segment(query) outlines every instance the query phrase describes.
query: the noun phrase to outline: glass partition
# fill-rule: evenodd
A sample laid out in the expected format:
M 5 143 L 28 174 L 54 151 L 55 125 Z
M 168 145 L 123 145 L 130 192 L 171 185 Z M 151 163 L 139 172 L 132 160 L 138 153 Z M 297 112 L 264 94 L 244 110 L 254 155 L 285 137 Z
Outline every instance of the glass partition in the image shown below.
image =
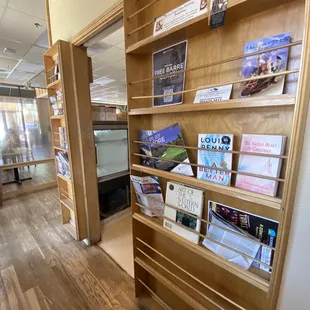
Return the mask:
M 29 99 L 5 97 L 0 97 L 0 165 L 10 164 L 38 160 L 47 159 L 53 157 L 52 141 L 50 124 L 49 119 L 49 104 L 47 99 Z

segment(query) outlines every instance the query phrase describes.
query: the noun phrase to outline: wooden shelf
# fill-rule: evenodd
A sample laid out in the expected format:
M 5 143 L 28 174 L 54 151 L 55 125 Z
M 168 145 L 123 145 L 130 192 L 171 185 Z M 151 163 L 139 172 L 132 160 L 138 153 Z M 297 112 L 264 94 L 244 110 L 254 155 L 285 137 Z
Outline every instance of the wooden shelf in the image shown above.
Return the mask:
M 199 103 L 198 104 L 190 103 L 171 106 L 155 107 L 140 109 L 134 109 L 130 110 L 129 115 L 138 115 L 161 114 L 172 113 L 193 112 L 234 109 L 247 108 L 267 107 L 290 106 L 295 106 L 295 95 L 281 95 L 279 96 L 270 96 L 249 98 L 239 99 L 235 99 L 227 100 L 219 102 Z
M 58 151 L 67 152 L 68 152 L 68 149 L 63 148 L 56 146 L 54 146 L 54 149 Z
M 70 223 L 65 223 L 63 226 L 65 227 L 67 231 L 71 234 L 73 238 L 77 240 L 78 239 L 77 237 L 76 228 Z
M 75 211 L 73 202 L 67 198 L 61 198 L 60 201 L 63 205 L 69 209 L 74 212 Z
M 265 292 L 268 292 L 269 286 L 269 281 L 253 273 L 238 267 L 234 264 L 226 261 L 213 253 L 201 245 L 195 244 L 183 238 L 171 231 L 163 227 L 162 220 L 158 218 L 154 218 L 138 213 L 134 213 L 133 218 L 138 221 L 164 235 L 169 238 L 188 249 L 192 251 L 215 264 L 228 271 L 232 273 L 236 276 L 260 289 Z
M 68 178 L 59 173 L 58 172 L 57 177 L 58 177 L 68 182 L 71 182 L 71 179 Z
M 145 53 L 154 51 L 164 46 L 168 46 L 175 42 L 191 38 L 207 31 L 209 31 L 208 18 L 208 13 L 206 13 L 162 33 L 155 36 L 152 35 L 131 45 L 126 49 L 126 53 Z M 236 21 L 247 17 L 292 1 L 293 0 L 260 0 L 260 4 L 258 5 L 256 0 L 232 0 L 228 2 L 228 9 L 225 24 L 226 26 Z
M 49 118 L 52 120 L 60 120 L 65 118 L 65 116 L 63 115 L 54 115 Z
M 59 79 L 47 85 L 47 88 L 50 89 L 57 89 L 61 88 L 61 79 Z
M 244 190 L 231 186 L 225 186 L 215 183 L 209 182 L 192 177 L 187 176 L 147 167 L 139 165 L 133 164 L 131 169 L 148 174 L 158 176 L 170 180 L 211 191 L 215 192 L 235 198 L 255 203 L 280 210 L 282 201 L 280 198 L 271 197 Z

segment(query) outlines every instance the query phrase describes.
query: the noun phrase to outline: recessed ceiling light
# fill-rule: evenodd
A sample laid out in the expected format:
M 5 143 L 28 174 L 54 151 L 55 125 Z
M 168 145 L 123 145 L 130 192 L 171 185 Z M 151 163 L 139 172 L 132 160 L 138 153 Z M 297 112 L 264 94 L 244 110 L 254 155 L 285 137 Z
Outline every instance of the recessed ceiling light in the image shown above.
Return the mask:
M 11 48 L 5 47 L 3 51 L 5 53 L 12 54 L 16 54 L 16 50 Z

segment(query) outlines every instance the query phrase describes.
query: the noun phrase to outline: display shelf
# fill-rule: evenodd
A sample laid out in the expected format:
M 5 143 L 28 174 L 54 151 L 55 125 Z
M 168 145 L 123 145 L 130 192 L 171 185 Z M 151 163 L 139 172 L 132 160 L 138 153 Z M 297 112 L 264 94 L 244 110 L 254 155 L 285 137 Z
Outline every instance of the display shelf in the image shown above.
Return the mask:
M 150 33 L 153 27 L 149 27 L 149 36 L 129 45 L 126 49 L 126 53 L 135 53 L 142 54 L 153 51 L 154 49 L 159 49 L 165 46 L 169 46 L 172 42 L 180 41 L 191 38 L 206 31 L 210 33 L 208 20 L 210 14 L 206 13 L 188 21 L 164 32 L 155 36 Z M 228 2 L 228 8 L 226 20 L 226 24 L 230 24 L 239 20 L 266 10 L 293 1 L 291 0 L 275 0 L 271 1 L 267 0 L 261 0 L 258 6 L 256 0 L 232 0 Z M 127 33 L 130 42 L 131 32 L 135 32 L 135 29 L 145 26 L 153 25 L 146 21 L 143 25 L 139 25 L 134 28 L 131 26 Z M 135 25 L 134 23 L 130 22 L 130 24 Z
M 269 285 L 269 281 L 264 278 L 264 277 L 256 275 L 254 272 L 247 271 L 237 267 L 237 266 L 222 259 L 210 251 L 200 244 L 198 245 L 191 242 L 181 237 L 175 233 L 169 230 L 164 227 L 162 219 L 158 218 L 152 218 L 140 213 L 134 213 L 133 218 L 138 221 L 169 238 L 197 254 L 219 266 L 224 269 L 232 273 L 236 276 L 249 283 L 254 286 L 263 291 L 268 292 Z
M 62 215 L 62 222 L 74 238 L 78 240 L 88 239 L 89 244 L 92 244 L 100 239 L 99 213 L 95 158 L 95 154 L 91 119 L 91 107 L 89 91 L 89 84 L 90 80 L 89 71 L 89 61 L 87 55 L 86 50 L 72 45 L 66 41 L 59 40 L 52 46 L 47 51 L 44 55 L 44 61 L 46 80 L 53 78 L 59 78 L 52 83 L 48 84 L 47 89 L 49 98 L 54 97 L 54 109 L 60 110 L 63 115 L 53 115 L 53 107 L 50 108 L 50 116 L 54 149 L 56 156 L 60 152 L 67 152 L 69 166 L 64 168 L 70 172 L 71 178 L 69 179 L 57 172 L 57 178 L 59 190 Z M 59 131 L 60 126 L 65 133 L 66 141 L 66 148 L 60 147 L 62 142 L 60 138 Z M 88 162 L 85 164 L 86 157 Z
M 74 212 L 75 211 L 74 204 L 70 199 L 66 198 L 62 198 L 61 197 L 60 202 L 69 209 Z
M 54 149 L 58 151 L 67 152 L 68 152 L 68 149 L 62 148 L 58 146 L 54 146 Z
M 65 116 L 63 115 L 53 115 L 49 118 L 52 120 L 61 120 L 65 119 Z
M 47 88 L 50 89 L 57 89 L 61 88 L 61 79 L 59 79 L 47 85 Z
M 245 108 L 270 107 L 291 106 L 295 106 L 296 95 L 282 95 L 278 96 L 271 96 L 251 98 L 237 99 L 226 100 L 218 102 L 200 103 L 195 104 L 191 103 L 185 103 L 181 105 L 170 106 L 166 107 L 153 107 L 141 109 L 132 109 L 129 111 L 129 115 L 142 115 L 159 114 L 193 112 L 220 110 L 240 109 Z
M 76 232 L 76 227 L 75 227 L 69 222 L 67 223 L 66 223 L 63 225 L 65 229 L 69 232 L 74 239 L 78 239 L 77 230 Z
M 279 210 L 281 209 L 281 204 L 282 200 L 280 198 L 272 197 L 264 195 L 251 192 L 230 186 L 226 186 L 201 180 L 194 177 L 184 176 L 184 175 L 168 172 L 161 170 L 143 166 L 135 164 L 134 163 L 130 169 L 152 175 L 154 175 L 170 180 L 200 188 L 207 190 L 214 191 L 218 193 L 242 200 L 249 201 Z
M 263 265 L 253 264 L 248 270 L 244 270 L 220 257 L 199 244 L 192 243 L 164 227 L 162 221 L 142 214 L 135 194 L 131 194 L 135 266 L 135 277 L 143 282 L 136 281 L 135 288 L 138 298 L 147 290 L 155 300 L 153 292 L 173 309 L 181 308 L 182 303 L 185 307 L 197 309 L 201 307 L 208 309 L 276 309 L 293 211 L 303 137 L 310 98 L 310 91 L 307 86 L 310 74 L 310 64 L 307 60 L 310 49 L 309 41 L 310 1 L 288 0 L 235 0 L 229 1 L 224 26 L 212 31 L 208 23 L 210 14 L 205 14 L 179 25 L 159 35 L 153 36 L 153 20 L 186 2 L 175 0 L 166 2 L 162 0 L 137 2 L 132 0 L 124 2 L 124 13 L 127 78 L 127 93 L 129 114 L 130 172 L 134 176 L 153 175 L 158 177 L 165 195 L 168 180 L 204 190 L 204 206 L 199 235 L 202 241 L 208 224 L 208 200 L 279 222 L 276 238 L 276 245 L 272 247 L 272 269 Z M 197 151 L 197 138 L 199 133 L 224 133 L 234 135 L 233 160 L 231 186 L 225 186 L 191 177 L 148 167 L 141 165 L 141 156 L 156 158 L 155 154 L 141 154 L 141 130 L 159 130 L 179 123 L 191 166 L 198 168 Z M 283 162 L 281 173 L 276 180 L 279 185 L 276 198 L 234 187 L 238 170 L 238 159 L 244 152 L 240 152 L 242 134 L 281 135 L 287 137 L 286 150 L 279 157 Z M 167 97 L 167 94 L 153 95 L 153 81 L 166 78 L 174 73 L 153 76 L 152 53 L 187 39 L 186 67 L 180 74 L 184 73 L 185 82 L 182 89 L 175 87 L 168 96 L 182 96 L 183 105 L 153 107 L 154 98 Z M 245 58 L 244 49 L 245 43 L 289 32 L 292 40 L 284 46 L 266 48 L 271 53 L 286 48 L 288 52 L 288 65 L 280 71 L 270 70 L 264 75 L 241 78 L 241 70 Z M 196 92 L 202 89 L 221 86 L 233 83 L 232 99 L 223 101 L 193 104 Z M 219 299 L 208 300 L 208 294 L 204 288 L 195 285 L 189 289 L 178 280 L 174 281 L 160 266 L 165 258 L 169 259 L 170 267 L 179 278 L 185 270 L 191 278 L 196 277 L 213 290 L 218 290 Z M 265 88 L 260 90 L 251 97 L 240 98 L 240 85 L 253 86 L 258 79 L 262 84 L 267 77 L 276 84 L 284 80 L 283 91 L 272 92 Z M 263 60 L 259 49 L 247 56 L 257 57 L 257 63 Z M 187 301 L 193 299 L 200 304 L 185 304 L 184 295 Z M 228 297 L 234 304 L 225 306 Z M 173 163 L 182 162 L 178 159 L 172 159 Z M 283 24 L 283 15 L 288 22 Z M 148 256 L 153 250 L 152 259 Z
M 62 179 L 67 182 L 71 182 L 71 179 L 70 179 L 59 173 L 58 172 L 57 177 L 58 177 Z

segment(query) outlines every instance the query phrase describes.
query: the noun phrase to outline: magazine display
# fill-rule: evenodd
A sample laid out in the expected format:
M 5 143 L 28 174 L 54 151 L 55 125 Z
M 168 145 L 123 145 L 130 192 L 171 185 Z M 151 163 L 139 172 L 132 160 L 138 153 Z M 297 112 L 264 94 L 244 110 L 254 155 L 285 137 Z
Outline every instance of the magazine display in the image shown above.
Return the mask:
M 159 182 L 158 178 L 156 176 L 152 176 L 140 177 L 131 175 L 130 178 L 135 191 L 136 196 L 139 204 L 140 204 L 148 208 L 140 208 L 141 212 L 142 212 L 149 216 L 154 217 L 158 217 L 164 215 L 164 202 L 161 188 Z
M 58 152 L 56 156 L 55 156 L 57 163 L 58 169 L 58 173 L 59 173 L 67 178 L 71 179 L 70 165 L 69 160 L 68 153 L 66 152 Z
M 199 134 L 198 139 L 198 148 L 213 149 L 227 151 L 233 151 L 233 134 Z M 208 151 L 198 150 L 198 165 L 209 166 L 209 167 L 220 168 L 230 170 L 232 169 L 232 153 L 218 152 L 212 152 Z M 230 172 L 215 170 L 204 167 L 197 167 L 197 178 L 200 179 L 224 185 L 230 185 L 231 179 L 231 174 Z
M 140 141 L 146 142 L 148 141 L 148 137 L 152 135 L 157 132 L 154 130 L 141 130 L 140 133 Z M 140 154 L 145 155 L 151 156 L 149 144 L 140 144 Z M 153 159 L 145 157 L 141 157 L 141 165 L 150 167 L 154 167 Z
M 218 226 L 208 225 L 206 234 L 210 239 L 203 239 L 203 245 L 213 252 L 226 260 L 239 266 L 244 269 L 249 269 L 253 262 L 260 248 L 259 244 L 255 242 L 255 238 L 242 231 L 235 225 L 226 221 L 219 215 L 216 212 L 212 211 L 209 214 L 209 222 Z M 245 254 L 250 256 L 246 257 L 218 244 L 220 243 Z M 231 232 L 221 229 L 220 227 L 230 230 L 236 232 L 234 233 L 229 233 Z M 235 233 L 240 233 L 240 237 L 235 234 Z M 217 242 L 217 243 L 211 241 L 211 239 Z M 249 258 L 250 257 L 254 258 L 253 259 Z M 243 238 L 246 236 L 247 238 Z M 247 239 L 248 237 L 251 239 Z
M 241 147 L 241 151 L 245 152 L 278 155 L 283 155 L 285 147 L 286 137 L 278 135 L 256 135 L 244 134 L 242 136 Z M 280 174 L 282 163 L 282 159 L 280 158 L 246 155 L 241 154 L 239 158 L 238 171 L 247 172 L 276 178 L 280 176 Z M 278 185 L 277 181 L 270 180 L 257 177 L 247 176 L 238 174 L 236 178 L 236 187 L 271 196 L 276 196 Z
M 193 171 L 191 166 L 187 164 L 183 164 L 169 161 L 168 160 L 180 161 L 181 162 L 189 163 L 189 159 L 188 154 L 185 148 L 179 148 L 173 147 L 173 145 L 184 146 L 184 142 L 180 128 L 177 122 L 176 124 L 173 125 L 159 131 L 152 135 L 148 137 L 148 141 L 152 143 L 166 144 L 170 146 L 164 146 L 153 144 L 149 144 L 150 152 L 152 156 L 165 159 L 166 160 L 154 159 L 154 168 L 167 171 L 190 176 L 194 176 Z
M 179 74 L 178 71 L 186 70 L 187 44 L 187 40 L 176 44 L 159 51 L 153 53 L 153 77 L 159 76 L 167 74 L 176 73 L 169 76 L 156 79 L 153 80 L 153 95 L 165 95 L 165 97 L 153 98 L 153 107 L 160 106 L 180 104 L 183 102 L 183 94 L 171 95 L 172 93 L 179 92 L 184 90 L 185 78 L 185 72 Z
M 258 55 L 248 57 L 244 59 L 242 67 L 242 77 L 245 78 L 267 75 L 280 72 L 286 70 L 287 66 L 289 48 L 284 48 L 264 53 L 264 50 L 290 43 L 290 33 L 286 33 L 260 39 L 255 41 L 249 42 L 245 44 L 244 54 L 260 51 L 261 49 L 262 53 Z M 285 80 L 285 75 L 281 76 L 251 81 L 241 84 L 241 97 L 254 96 L 262 93 L 265 95 L 278 95 L 282 94 Z
M 242 231 L 241 233 L 245 232 L 254 237 L 257 238 L 260 242 L 272 247 L 276 247 L 276 242 L 278 231 L 278 222 L 233 208 L 218 203 L 213 201 L 208 201 L 208 220 L 212 222 L 212 217 L 217 217 L 217 219 L 223 219 L 228 225 L 232 224 L 241 229 Z M 272 266 L 274 252 L 268 247 L 260 246 L 260 247 L 255 258 L 259 260 L 268 265 Z M 271 272 L 271 270 L 265 266 L 257 263 L 256 261 L 251 264 L 258 267 L 263 270 L 267 272 Z M 208 226 L 208 231 L 211 229 L 211 226 Z M 223 232 L 219 232 L 222 236 Z
M 171 182 L 167 182 L 166 199 L 166 203 L 177 208 L 184 210 L 198 217 L 202 217 L 203 205 L 203 200 L 204 194 L 203 190 L 198 189 Z M 198 244 L 199 240 L 199 235 L 192 232 L 187 229 L 181 227 L 180 225 L 183 225 L 200 233 L 201 221 L 193 217 L 178 210 L 178 211 L 166 205 L 164 211 L 164 216 L 172 220 L 170 221 L 164 218 L 163 226 L 173 231 L 184 238 L 197 244 Z M 175 222 L 179 224 L 178 226 Z

